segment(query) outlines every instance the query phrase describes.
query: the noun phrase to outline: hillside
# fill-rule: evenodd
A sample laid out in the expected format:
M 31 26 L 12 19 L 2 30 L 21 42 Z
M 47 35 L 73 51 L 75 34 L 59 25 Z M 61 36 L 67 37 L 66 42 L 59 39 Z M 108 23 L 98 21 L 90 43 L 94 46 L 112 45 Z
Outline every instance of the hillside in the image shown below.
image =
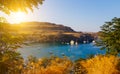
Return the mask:
M 27 37 L 26 40 L 32 42 L 41 42 L 39 43 L 44 42 L 57 42 L 68 43 L 72 40 L 77 41 L 79 43 L 83 43 L 83 41 L 92 42 L 94 38 L 95 37 L 88 33 L 77 32 L 75 31 L 71 28 L 63 25 L 57 24 L 46 22 L 23 22 L 25 23 L 16 24 L 18 25 L 13 25 L 14 27 L 15 29 L 15 27 L 18 28 L 18 32 L 21 34 L 23 34 Z
M 46 32 L 76 32 L 74 30 L 69 27 L 58 24 L 51 23 L 47 22 L 23 22 L 25 23 L 20 23 L 20 25 L 24 25 L 20 27 L 22 27 L 22 30 L 29 31 L 33 31 Z

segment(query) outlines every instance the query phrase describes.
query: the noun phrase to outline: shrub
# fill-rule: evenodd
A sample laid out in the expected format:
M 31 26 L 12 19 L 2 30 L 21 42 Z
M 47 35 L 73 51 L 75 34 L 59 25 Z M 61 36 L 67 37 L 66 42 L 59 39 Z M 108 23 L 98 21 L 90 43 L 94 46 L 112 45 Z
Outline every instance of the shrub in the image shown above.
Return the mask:
M 119 58 L 115 56 L 109 55 L 110 56 L 105 55 L 107 56 L 98 55 L 100 56 L 97 56 L 93 58 L 86 60 L 80 61 L 80 64 L 86 69 L 87 73 L 88 74 L 120 74 L 119 68 L 118 67 L 120 66 L 119 63 Z
M 70 74 L 71 71 L 73 66 L 71 61 L 66 58 L 62 58 L 52 57 L 51 58 L 41 59 L 37 60 L 37 62 L 29 62 L 26 67 L 27 68 L 23 69 L 23 74 Z

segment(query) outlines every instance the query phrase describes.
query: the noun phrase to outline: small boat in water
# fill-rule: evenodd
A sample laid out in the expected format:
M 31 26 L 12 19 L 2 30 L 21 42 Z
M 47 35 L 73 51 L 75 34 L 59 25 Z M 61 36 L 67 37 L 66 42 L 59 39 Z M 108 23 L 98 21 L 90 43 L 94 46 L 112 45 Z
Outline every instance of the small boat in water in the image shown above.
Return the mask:
M 66 54 L 62 53 L 61 52 L 62 56 L 66 56 L 64 55 Z
M 49 54 L 53 54 L 53 52 L 51 51 L 49 51 Z
M 72 39 L 70 42 L 70 45 L 74 45 L 74 41 Z
M 78 42 L 75 42 L 75 45 L 78 45 Z
M 88 41 L 83 41 L 84 44 L 88 43 L 86 42 Z
M 95 40 L 93 40 L 92 43 L 95 43 Z
M 94 44 L 96 44 L 96 41 L 94 40 L 91 42 Z

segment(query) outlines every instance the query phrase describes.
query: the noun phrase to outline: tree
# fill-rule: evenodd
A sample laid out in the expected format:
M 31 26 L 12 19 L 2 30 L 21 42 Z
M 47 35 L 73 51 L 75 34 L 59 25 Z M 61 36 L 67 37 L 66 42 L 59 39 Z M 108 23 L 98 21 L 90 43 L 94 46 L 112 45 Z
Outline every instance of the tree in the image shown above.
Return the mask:
M 101 28 L 100 37 L 101 41 L 99 41 L 97 45 L 102 46 L 102 49 L 106 49 L 106 52 L 109 54 L 118 55 L 116 54 L 120 53 L 120 18 L 115 18 L 117 17 L 113 18 L 110 22 L 106 22 Z
M 15 52 L 14 48 L 15 49 L 16 49 L 20 47 L 23 43 L 23 39 L 21 35 L 17 34 L 16 30 L 13 35 L 13 32 L 10 28 L 9 22 L 8 24 L 7 21 L 5 18 L 1 17 L 0 18 L 0 74 L 9 74 L 7 73 L 12 74 L 16 74 L 17 71 L 17 73 L 22 69 L 18 67 L 22 66 L 23 62 L 23 58 L 21 57 L 20 53 Z
M 0 74 L 19 74 L 17 73 L 22 74 L 20 73 L 21 69 L 21 68 L 23 64 L 23 60 L 20 54 L 14 51 L 13 50 L 13 49 L 17 49 L 19 47 L 23 44 L 23 40 L 21 36 L 22 35 L 19 35 L 15 30 L 13 33 L 11 29 L 10 31 L 10 27 L 9 23 L 7 23 L 6 19 L 2 17 L 0 17 Z M 10 14 L 10 12 L 16 12 L 18 11 L 27 12 L 29 8 L 32 12 L 33 11 L 33 7 L 38 7 L 39 4 L 42 4 L 43 0 L 0 0 L 0 11 L 7 13 L 5 14 Z
M 17 32 L 10 29 L 11 27 L 9 23 L 7 23 L 7 20 L 5 18 L 1 17 L 0 18 L 1 18 L 0 21 L 0 51 L 4 52 L 2 51 L 7 50 L 9 50 L 16 49 L 22 45 L 23 41 L 23 37 L 21 35 L 17 34 Z M 13 33 L 14 33 L 14 34 L 13 35 Z
M 20 11 L 27 12 L 28 8 L 29 9 L 33 11 L 33 7 L 36 7 L 37 8 L 40 3 L 41 5 L 44 0 L 0 0 L 0 10 L 6 13 L 6 14 L 10 14 L 10 12 L 15 12 Z M 0 50 L 2 50 L 7 49 L 7 50 L 12 48 L 13 49 L 17 48 L 17 46 L 18 48 L 20 43 L 21 45 L 21 39 L 17 36 L 18 34 L 16 36 L 8 32 L 10 31 L 8 31 L 9 27 L 8 29 L 9 24 L 7 23 L 5 18 L 4 17 L 0 17 Z
M 38 5 L 43 3 L 44 0 L 0 0 L 0 11 L 2 11 L 6 13 L 6 14 L 10 14 L 10 12 L 17 12 L 18 11 L 27 12 L 29 8 L 32 12 L 33 11 L 33 7 L 38 8 Z
M 42 4 L 44 0 L 18 0 L 20 1 L 16 0 L 0 0 L 0 10 L 6 13 L 6 14 L 10 14 L 10 12 L 15 12 L 20 11 L 27 12 L 29 8 L 31 11 L 33 11 L 33 7 L 36 7 L 37 8 L 39 4 Z M 10 29 L 8 27 L 9 25 L 4 17 L 0 17 L 0 50 L 7 49 L 7 50 L 12 48 L 13 49 L 17 48 L 17 46 L 18 48 L 20 43 L 21 45 L 21 41 L 19 37 L 17 37 L 18 33 L 16 36 L 10 33 L 9 33 L 8 29 Z

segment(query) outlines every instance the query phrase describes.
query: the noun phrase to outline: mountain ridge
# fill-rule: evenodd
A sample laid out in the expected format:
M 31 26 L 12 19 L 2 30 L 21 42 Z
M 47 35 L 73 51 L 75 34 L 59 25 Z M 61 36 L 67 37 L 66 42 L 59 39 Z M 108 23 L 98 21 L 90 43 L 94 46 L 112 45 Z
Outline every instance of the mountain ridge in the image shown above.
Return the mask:
M 26 26 L 26 28 L 24 27 L 22 27 L 26 29 L 27 28 L 28 30 L 28 28 L 33 30 L 37 30 L 50 31 L 63 32 L 75 32 L 71 27 L 65 26 L 61 24 L 57 24 L 48 22 L 24 22 L 19 24 L 22 25 Z

